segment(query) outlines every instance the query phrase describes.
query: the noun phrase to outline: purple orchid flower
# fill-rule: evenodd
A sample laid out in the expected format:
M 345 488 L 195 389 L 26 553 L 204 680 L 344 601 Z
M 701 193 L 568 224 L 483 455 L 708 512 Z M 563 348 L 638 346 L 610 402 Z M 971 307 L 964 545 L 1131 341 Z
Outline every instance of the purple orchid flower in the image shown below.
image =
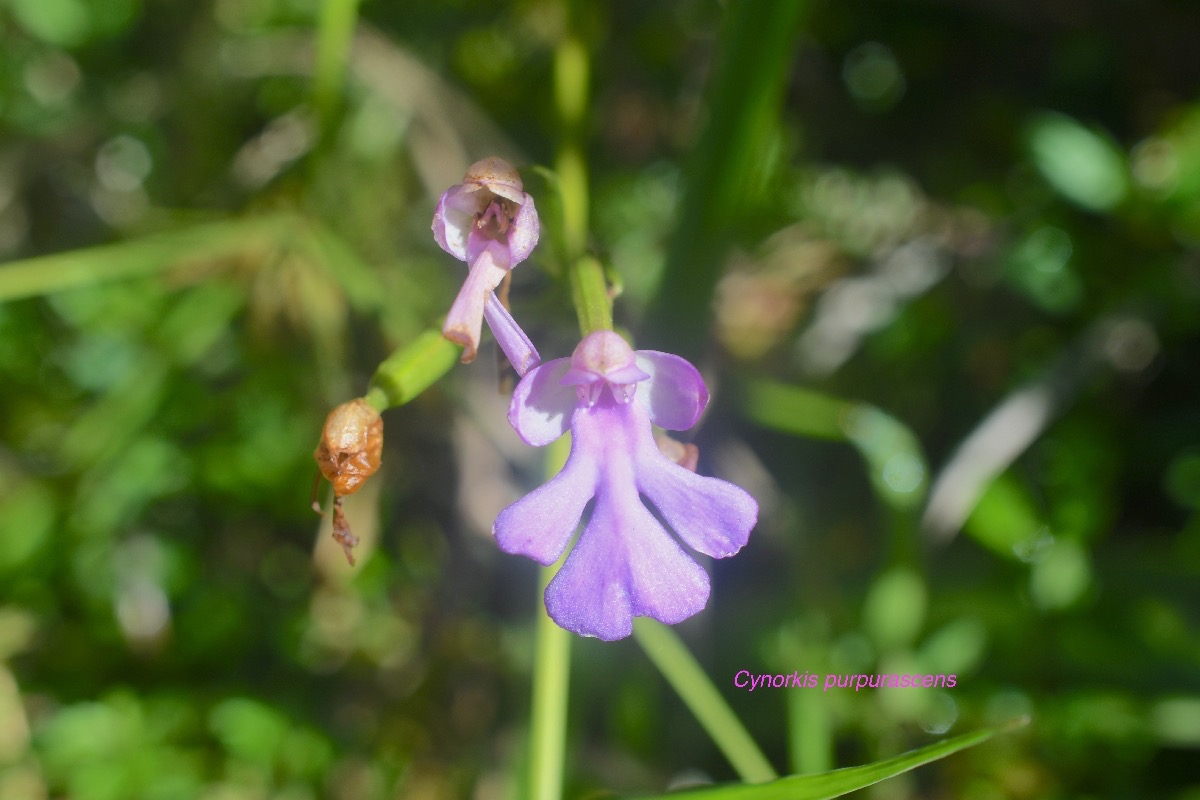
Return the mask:
M 447 314 L 442 333 L 447 339 L 464 346 L 461 362 L 468 363 L 475 358 L 480 340 L 482 321 L 485 316 L 500 346 L 518 373 L 522 376 L 541 361 L 532 343 L 493 293 L 507 272 L 529 256 L 539 239 L 540 227 L 533 199 L 524 191 L 519 175 L 513 167 L 500 158 L 490 157 L 475 163 L 467 171 L 463 183 L 449 188 L 439 199 L 432 225 L 435 240 L 445 251 L 469 265 L 469 274 Z
M 532 370 L 517 384 L 508 418 L 523 441 L 534 446 L 545 446 L 570 429 L 573 439 L 567 463 L 556 477 L 501 512 L 492 529 L 501 550 L 551 565 L 564 553 L 589 501 L 596 498 L 590 521 L 544 595 L 547 611 L 559 626 L 580 634 L 611 641 L 631 635 L 633 616 L 649 616 L 668 624 L 678 623 L 705 608 L 710 590 L 708 575 L 668 533 L 642 501 L 644 495 L 680 539 L 692 549 L 717 558 L 732 556 L 744 546 L 759 514 L 756 501 L 740 487 L 718 479 L 697 475 L 663 455 L 653 437 L 652 424 L 675 431 L 692 427 L 710 399 L 697 368 L 678 356 L 654 351 L 633 351 L 621 337 L 608 330 L 587 335 L 569 358 L 555 359 Z

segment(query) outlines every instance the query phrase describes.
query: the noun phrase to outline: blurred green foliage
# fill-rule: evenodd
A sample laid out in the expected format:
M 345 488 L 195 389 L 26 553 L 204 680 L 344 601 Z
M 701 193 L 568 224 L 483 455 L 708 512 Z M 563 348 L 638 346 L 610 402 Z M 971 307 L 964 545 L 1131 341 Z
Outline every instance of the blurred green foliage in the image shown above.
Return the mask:
M 517 797 L 525 750 L 536 570 L 489 542 L 490 518 L 539 478 L 542 468 L 507 428 L 490 358 L 456 371 L 386 418 L 385 470 L 347 504 L 363 552 L 353 572 L 307 505 L 317 434 L 330 406 L 366 391 L 376 365 L 438 323 L 463 272 L 429 237 L 433 201 L 475 159 L 497 153 L 519 165 L 547 220 L 555 220 L 552 166 L 563 135 L 575 136 L 591 180 L 588 247 L 620 281 L 615 320 L 645 347 L 685 351 L 711 376 L 715 402 L 698 434 L 702 470 L 747 485 L 764 509 L 749 548 L 716 564 L 710 610 L 678 629 L 780 773 L 861 764 L 1028 713 L 1031 727 L 865 792 L 870 798 L 1193 798 L 1200 787 L 1200 185 L 1199 11 L 1188 4 L 845 3 L 610 3 L 364 3 L 348 41 L 349 1 L 8 0 L 0 15 L 0 389 L 0 799 Z M 577 641 L 574 646 L 567 793 L 650 791 L 734 775 L 634 645 Z M 544 245 L 514 277 L 512 305 L 546 358 L 568 353 L 578 335 L 561 266 L 562 224 L 547 221 Z M 953 690 L 736 690 L 737 670 L 768 673 L 956 673 Z M 556 46 L 578 40 L 593 99 L 562 132 L 551 79 Z

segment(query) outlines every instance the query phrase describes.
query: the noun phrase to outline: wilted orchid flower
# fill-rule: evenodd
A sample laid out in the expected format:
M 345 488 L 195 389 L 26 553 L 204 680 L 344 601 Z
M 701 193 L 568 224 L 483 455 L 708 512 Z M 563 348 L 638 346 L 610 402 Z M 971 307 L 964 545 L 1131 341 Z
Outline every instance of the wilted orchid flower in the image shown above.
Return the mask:
M 527 258 L 538 241 L 540 229 L 534 201 L 523 189 L 521 180 L 515 169 L 501 158 L 491 157 L 477 162 L 468 169 L 463 182 L 448 189 L 440 198 L 433 218 L 432 229 L 437 242 L 445 251 L 469 265 L 468 276 L 449 311 L 443 327 L 444 337 L 464 346 L 461 362 L 468 363 L 475 358 L 485 314 L 497 341 L 519 374 L 523 375 L 540 361 L 535 347 L 493 293 L 509 270 Z
M 573 441 L 566 465 L 556 477 L 501 512 L 492 529 L 501 549 L 551 565 L 561 556 L 577 527 L 587 503 L 596 498 L 591 517 L 572 552 L 545 592 L 546 609 L 558 625 L 582 635 L 614 640 L 630 635 L 633 616 L 648 616 L 672 625 L 704 609 L 709 595 L 709 576 L 683 549 L 641 501 L 644 495 L 683 543 L 697 551 L 718 558 L 733 555 L 745 545 L 758 513 L 756 501 L 743 489 L 719 479 L 699 476 L 663 455 L 655 441 L 651 423 L 676 431 L 695 424 L 708 401 L 707 388 L 695 367 L 679 356 L 653 351 L 633 351 L 621 337 L 609 330 L 587 335 L 569 358 L 555 359 L 532 370 L 518 383 L 509 410 L 509 420 L 525 443 L 543 447 L 570 429 Z

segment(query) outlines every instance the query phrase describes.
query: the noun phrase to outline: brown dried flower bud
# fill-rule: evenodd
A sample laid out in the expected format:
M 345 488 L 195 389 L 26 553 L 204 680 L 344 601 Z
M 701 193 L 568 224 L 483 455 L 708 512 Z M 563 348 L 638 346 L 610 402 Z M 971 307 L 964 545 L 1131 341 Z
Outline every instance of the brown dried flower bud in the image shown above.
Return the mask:
M 377 471 L 380 465 L 383 440 L 383 428 L 381 414 L 359 397 L 338 406 L 327 416 L 320 441 L 314 455 L 323 476 L 332 483 L 336 494 L 342 496 L 352 494 L 360 488 L 363 482 Z
M 342 509 L 342 498 L 357 491 L 367 479 L 377 471 L 381 462 L 383 439 L 383 423 L 379 412 L 360 397 L 337 406 L 326 418 L 321 439 L 313 455 L 322 474 L 334 487 L 333 536 L 342 546 L 350 565 L 354 564 L 352 549 L 359 541 L 351 532 Z M 320 513 L 320 509 L 314 498 L 314 509 Z

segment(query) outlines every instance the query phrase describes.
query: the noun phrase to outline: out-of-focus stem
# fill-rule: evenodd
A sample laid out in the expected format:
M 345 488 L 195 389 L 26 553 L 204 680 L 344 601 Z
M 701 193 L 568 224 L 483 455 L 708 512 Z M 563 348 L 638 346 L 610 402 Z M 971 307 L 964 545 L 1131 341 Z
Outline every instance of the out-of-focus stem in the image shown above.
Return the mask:
M 582 141 L 588 94 L 589 66 L 587 49 L 579 39 L 568 34 L 556 47 L 554 62 L 554 82 L 556 106 L 562 130 L 562 136 L 556 162 L 556 170 L 562 205 L 564 246 L 568 267 L 568 279 L 582 334 L 612 329 L 612 309 L 602 265 L 594 258 L 586 255 L 589 212 L 588 176 Z
M 341 101 L 342 89 L 349 49 L 357 18 L 359 0 L 324 0 L 318 22 L 316 62 L 314 76 L 313 96 L 323 134 L 327 133 Z
M 554 82 L 556 105 L 562 131 L 559 150 L 556 159 L 556 168 L 563 205 L 564 241 L 568 260 L 572 262 L 580 257 L 586 249 L 589 213 L 587 168 L 581 141 L 588 94 L 589 68 L 587 50 L 578 39 L 568 35 L 557 46 L 554 57 Z
M 559 800 L 562 794 L 564 766 L 571 635 L 552 621 L 542 605 L 540 598 L 559 565 L 544 567 L 540 570 L 538 613 L 536 633 L 531 732 L 530 777 L 530 796 L 535 800 Z
M 541 568 L 535 628 L 535 660 L 533 672 L 530 747 L 529 797 L 533 800 L 560 800 L 562 793 L 566 741 L 571 635 L 551 620 L 541 599 L 548 584 L 566 557 L 565 553 L 557 564 Z M 553 476 L 563 466 L 570 448 L 570 436 L 563 436 L 549 447 L 546 456 L 546 476 Z

